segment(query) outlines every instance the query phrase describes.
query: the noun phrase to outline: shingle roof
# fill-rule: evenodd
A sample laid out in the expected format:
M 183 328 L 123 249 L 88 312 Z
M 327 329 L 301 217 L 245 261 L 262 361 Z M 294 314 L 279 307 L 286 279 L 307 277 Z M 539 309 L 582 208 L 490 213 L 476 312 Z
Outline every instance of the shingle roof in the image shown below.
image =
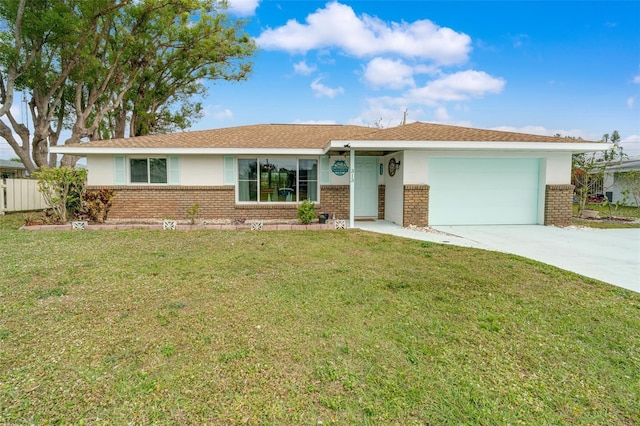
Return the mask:
M 416 122 L 402 126 L 385 129 L 380 129 L 351 125 L 270 124 L 252 125 L 182 133 L 150 135 L 131 138 L 95 141 L 82 144 L 83 148 L 231 148 L 239 149 L 254 148 L 277 149 L 322 149 L 331 141 L 349 140 L 376 141 L 441 141 L 554 142 L 567 143 L 588 141 L 545 136 L 427 123 Z
M 322 148 L 331 140 L 338 139 L 349 139 L 374 130 L 366 127 L 347 125 L 317 125 L 295 124 L 261 124 L 208 130 L 143 136 L 131 138 L 96 141 L 82 144 L 87 147 L 122 148 L 243 148 L 317 149 Z
M 474 141 L 489 142 L 493 141 L 498 142 L 557 142 L 561 143 L 584 142 L 587 141 L 563 138 L 502 131 L 481 129 L 447 125 L 419 122 L 416 122 L 405 125 L 381 130 L 362 136 L 358 140 L 410 141 Z

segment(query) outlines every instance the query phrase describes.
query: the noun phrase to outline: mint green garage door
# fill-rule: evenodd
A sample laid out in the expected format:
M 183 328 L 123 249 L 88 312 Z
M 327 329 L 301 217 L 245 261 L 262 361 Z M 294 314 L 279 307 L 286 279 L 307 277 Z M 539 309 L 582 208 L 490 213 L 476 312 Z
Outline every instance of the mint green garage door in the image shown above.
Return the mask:
M 428 164 L 429 204 L 429 225 L 537 224 L 540 198 L 539 184 L 540 180 L 540 160 L 532 158 L 432 158 Z

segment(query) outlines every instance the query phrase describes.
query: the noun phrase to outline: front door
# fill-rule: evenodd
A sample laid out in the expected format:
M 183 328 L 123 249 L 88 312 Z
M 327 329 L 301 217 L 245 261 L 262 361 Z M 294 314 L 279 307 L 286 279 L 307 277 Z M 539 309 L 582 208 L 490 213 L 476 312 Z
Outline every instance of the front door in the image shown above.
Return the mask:
M 354 188 L 355 192 L 354 202 L 355 204 L 354 209 L 355 217 L 364 218 L 377 218 L 378 214 L 378 175 L 377 171 L 378 165 L 377 157 L 356 157 L 355 162 L 355 184 Z

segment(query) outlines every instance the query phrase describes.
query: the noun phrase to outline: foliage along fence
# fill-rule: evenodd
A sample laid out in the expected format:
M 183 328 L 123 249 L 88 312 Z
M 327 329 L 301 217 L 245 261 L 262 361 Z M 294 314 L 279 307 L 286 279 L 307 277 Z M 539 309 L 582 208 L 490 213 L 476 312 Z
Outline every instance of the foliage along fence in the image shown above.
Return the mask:
M 49 207 L 44 198 L 38 189 L 37 180 L 31 179 L 6 179 L 0 182 L 0 215 L 10 212 L 40 210 L 45 209 Z

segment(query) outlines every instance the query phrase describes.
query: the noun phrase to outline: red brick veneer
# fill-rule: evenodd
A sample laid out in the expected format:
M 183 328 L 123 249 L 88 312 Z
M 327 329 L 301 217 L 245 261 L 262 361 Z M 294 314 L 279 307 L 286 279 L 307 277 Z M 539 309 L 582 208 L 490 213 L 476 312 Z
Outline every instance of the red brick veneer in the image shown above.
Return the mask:
M 116 194 L 113 199 L 113 205 L 109 213 L 109 219 L 155 219 L 172 218 L 178 220 L 187 219 L 187 210 L 197 202 L 199 206 L 198 217 L 204 219 L 233 219 L 244 218 L 248 220 L 297 219 L 297 204 L 235 204 L 235 186 L 91 186 L 87 190 L 113 189 Z M 339 219 L 349 219 L 349 185 L 322 185 L 321 190 L 321 203 L 316 205 L 317 213 L 329 213 Z M 384 219 L 384 184 L 378 187 L 378 217 Z

